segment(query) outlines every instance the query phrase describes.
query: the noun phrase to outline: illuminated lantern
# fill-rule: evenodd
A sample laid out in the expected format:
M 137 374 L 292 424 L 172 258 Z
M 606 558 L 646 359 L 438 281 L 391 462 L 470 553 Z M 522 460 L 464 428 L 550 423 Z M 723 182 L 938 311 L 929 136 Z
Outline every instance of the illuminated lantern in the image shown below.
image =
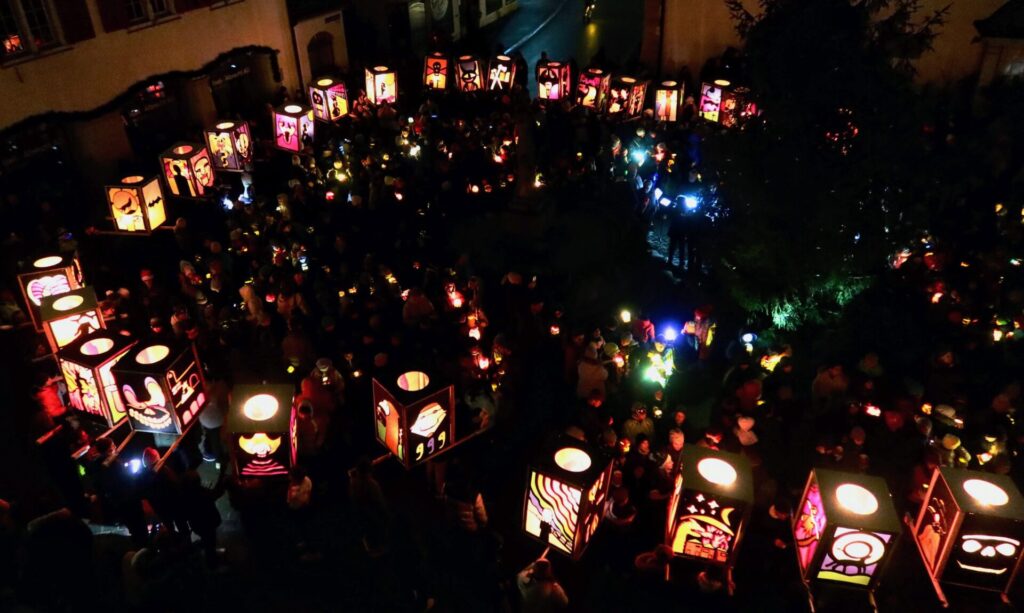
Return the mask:
M 483 89 L 483 81 L 482 66 L 480 60 L 473 56 L 469 55 L 462 55 L 456 61 L 456 73 L 458 89 L 463 92 L 475 92 Z
M 436 52 L 426 56 L 424 63 L 424 86 L 433 90 L 445 90 L 447 86 L 447 82 L 449 62 L 448 58 L 442 53 Z
M 603 109 L 608 97 L 610 85 L 610 74 L 598 68 L 591 68 L 582 72 L 579 78 L 576 103 L 582 106 L 599 111 Z
M 927 571 L 942 602 L 946 601 L 940 582 L 993 591 L 1008 592 L 1021 563 L 1024 540 L 1024 497 L 1009 476 L 941 467 L 934 472 L 915 524 L 913 536 Z
M 295 462 L 297 451 L 296 414 L 293 405 L 293 386 L 286 384 L 276 385 L 237 385 L 232 391 L 231 409 L 227 419 L 227 425 L 231 436 L 237 475 L 243 477 L 269 477 L 286 475 Z
M 176 196 L 197 198 L 201 197 L 214 185 L 215 171 L 208 149 L 204 146 L 198 144 L 180 143 L 160 155 L 160 161 L 165 181 L 171 193 Z
M 106 186 L 106 196 L 116 228 L 121 231 L 149 234 L 166 220 L 166 214 L 161 186 L 157 177 L 147 179 L 137 175 L 123 178 L 118 186 Z
M 615 77 L 612 82 L 609 94 L 609 101 L 607 111 L 609 115 L 616 115 L 621 114 L 627 117 L 637 116 L 642 110 L 647 88 L 647 83 L 628 76 Z
M 683 95 L 683 87 L 677 81 L 663 81 L 655 91 L 655 103 L 654 112 L 656 121 L 673 122 L 677 121 L 677 114 Z
M 374 377 L 372 383 L 376 439 L 382 444 L 408 469 L 451 448 L 455 442 L 455 404 L 454 387 L 434 380 L 425 372 L 412 370 L 393 376 Z
M 565 436 L 546 448 L 542 456 L 531 465 L 524 503 L 524 532 L 574 559 L 581 556 L 604 515 L 604 505 L 609 489 L 612 467 L 611 459 L 585 443 Z
M 337 122 L 349 113 L 347 90 L 345 84 L 330 78 L 321 78 L 309 87 L 309 95 L 310 103 L 315 118 L 325 122 Z
M 698 109 L 698 115 L 704 119 L 713 122 L 719 123 L 724 91 L 729 82 L 720 80 L 713 83 L 702 83 L 700 101 Z
M 724 127 L 734 127 L 757 115 L 758 111 L 756 104 L 749 99 L 750 91 L 745 87 L 740 86 L 730 89 L 725 89 L 722 94 L 722 98 L 719 116 L 720 122 Z
M 244 121 L 222 121 L 215 124 L 214 128 L 205 131 L 208 148 L 215 166 L 219 170 L 241 172 L 245 170 L 247 165 L 251 163 L 253 154 L 250 128 L 248 123 Z
M 196 421 L 196 417 L 206 404 L 205 387 L 201 364 L 192 344 L 166 343 L 159 341 L 140 341 L 125 354 L 112 369 L 122 403 L 126 409 L 133 430 L 158 433 L 182 434 Z
M 751 469 L 747 459 L 739 455 L 687 445 L 675 461 L 681 461 L 681 467 L 668 508 L 667 543 L 676 555 L 708 563 L 731 566 L 734 562 L 746 520 L 753 503 L 753 483 Z
M 395 103 L 397 99 L 397 77 L 395 72 L 385 66 L 376 66 L 371 68 L 367 68 L 365 72 L 366 94 L 371 103 L 376 104 Z
M 538 98 L 542 100 L 560 100 L 568 96 L 571 82 L 571 67 L 566 63 L 548 60 L 540 60 L 536 67 L 536 79 L 538 86 Z
M 301 151 L 307 144 L 311 144 L 315 129 L 313 111 L 308 107 L 296 104 L 287 104 L 273 110 L 272 114 L 276 146 L 281 149 L 294 152 Z
M 40 308 L 43 298 L 65 293 L 82 286 L 82 276 L 80 266 L 76 258 L 70 255 L 65 256 L 51 255 L 34 259 L 28 271 L 18 274 L 18 282 L 25 300 L 28 312 L 37 331 L 42 331 L 42 320 L 40 314 Z
M 135 341 L 117 333 L 107 330 L 99 330 L 80 337 L 59 351 L 58 359 L 67 388 L 71 407 L 77 410 L 104 419 L 109 426 L 115 426 L 127 416 L 112 370 L 113 366 L 129 351 Z
M 488 82 L 487 89 L 491 91 L 509 91 L 514 83 L 516 64 L 509 56 L 503 55 L 498 55 L 491 60 L 488 75 Z
M 41 302 L 40 311 L 45 335 L 54 353 L 73 342 L 79 337 L 106 328 L 97 301 L 95 293 L 91 287 L 82 287 L 59 295 L 44 297 Z
M 818 581 L 873 590 L 901 532 L 901 524 L 884 478 L 815 468 L 810 474 L 799 505 L 793 516 L 793 534 L 801 577 L 807 586 Z

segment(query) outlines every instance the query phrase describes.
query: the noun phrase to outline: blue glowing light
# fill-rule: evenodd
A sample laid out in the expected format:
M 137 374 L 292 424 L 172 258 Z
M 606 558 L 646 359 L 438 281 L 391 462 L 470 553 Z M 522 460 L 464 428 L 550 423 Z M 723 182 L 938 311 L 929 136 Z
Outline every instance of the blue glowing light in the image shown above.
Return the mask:
M 633 150 L 630 155 L 633 160 L 639 165 L 643 165 L 645 163 L 647 156 L 647 152 L 642 150 Z
M 683 197 L 684 205 L 687 210 L 694 210 L 699 206 L 699 202 L 696 196 L 690 195 L 684 195 Z
M 756 337 L 753 333 L 744 333 L 741 337 L 742 342 L 748 344 L 753 343 Z
M 662 334 L 664 338 L 667 342 L 673 342 L 678 338 L 678 332 L 673 326 L 667 326 L 663 329 Z
M 659 204 L 664 207 L 669 207 L 672 203 L 671 199 L 666 198 L 662 198 L 659 200 Z
M 142 460 L 135 458 L 137 459 L 131 459 L 128 463 L 129 471 L 133 474 L 139 473 L 142 467 Z

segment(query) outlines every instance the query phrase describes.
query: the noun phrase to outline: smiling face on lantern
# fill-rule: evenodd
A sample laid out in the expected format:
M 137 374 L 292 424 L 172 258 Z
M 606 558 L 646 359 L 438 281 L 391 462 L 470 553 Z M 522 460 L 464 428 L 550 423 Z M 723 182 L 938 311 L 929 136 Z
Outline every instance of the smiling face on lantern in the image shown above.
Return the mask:
M 133 189 L 114 188 L 110 190 L 109 198 L 118 229 L 131 231 L 146 230 L 137 191 Z
M 154 377 L 146 376 L 143 383 L 144 392 L 138 391 L 130 384 L 122 384 L 122 391 L 130 419 L 140 425 L 142 429 L 156 431 L 165 431 L 173 425 L 173 420 L 162 389 Z
M 250 154 L 250 146 L 251 144 L 248 132 L 244 130 L 239 130 L 235 139 L 235 148 L 239 156 L 244 159 L 248 158 Z
M 214 182 L 212 166 L 209 157 L 204 155 L 197 160 L 194 166 L 196 179 L 200 185 L 207 187 L 212 186 Z
M 999 577 L 1010 572 L 1015 564 L 1020 548 L 1021 542 L 1016 539 L 1006 537 L 976 534 L 960 535 L 956 560 L 958 568 L 968 572 Z

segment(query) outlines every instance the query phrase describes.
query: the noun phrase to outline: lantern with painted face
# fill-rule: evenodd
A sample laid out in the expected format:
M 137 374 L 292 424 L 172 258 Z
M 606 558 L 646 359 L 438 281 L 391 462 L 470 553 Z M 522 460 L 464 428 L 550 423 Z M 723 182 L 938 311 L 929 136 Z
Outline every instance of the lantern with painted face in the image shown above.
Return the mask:
M 677 121 L 677 115 L 680 103 L 683 98 L 683 86 L 675 81 L 664 81 L 658 87 L 655 92 L 655 103 L 654 112 L 656 121 L 673 122 Z
M 607 100 L 610 86 L 610 74 L 599 68 L 589 68 L 581 73 L 578 84 L 576 102 L 581 106 L 599 111 L 603 109 Z
M 252 150 L 250 129 L 248 123 L 244 121 L 220 121 L 211 129 L 205 131 L 207 144 L 215 167 L 219 170 L 238 172 L 242 172 L 252 160 Z
M 201 366 L 193 345 L 150 340 L 139 342 L 126 353 L 111 370 L 133 430 L 158 433 L 182 434 L 193 424 L 206 402 L 205 385 Z
M 702 83 L 700 101 L 698 109 L 698 115 L 705 120 L 718 123 L 720 118 L 724 90 L 729 84 L 723 81 L 716 81 L 713 83 Z
M 148 234 L 166 221 L 166 214 L 161 186 L 158 177 L 147 178 L 136 175 L 123 178 L 118 186 L 106 186 L 106 196 L 116 228 L 122 231 Z
M 427 89 L 436 90 L 445 90 L 447 86 L 447 82 L 449 63 L 448 59 L 443 53 L 435 52 L 426 56 L 424 63 L 424 85 Z
M 934 472 L 914 528 L 914 538 L 926 568 L 941 599 L 945 601 L 940 582 L 1006 593 L 1010 588 L 1021 562 L 1024 539 L 1024 497 L 1009 476 L 941 467 Z
M 275 133 L 275 146 L 283 150 L 295 152 L 301 151 L 306 145 L 311 144 L 314 136 L 315 124 L 312 109 L 298 104 L 286 104 L 273 110 L 272 116 Z
M 514 83 L 516 64 L 509 56 L 503 55 L 498 55 L 491 60 L 489 68 L 487 89 L 491 91 L 509 91 Z
M 272 385 L 238 385 L 232 390 L 230 412 L 227 419 L 227 426 L 231 436 L 236 472 L 240 477 L 270 477 L 286 475 L 295 462 L 297 452 L 296 415 L 293 406 L 293 386 L 288 384 Z
M 609 115 L 620 115 L 626 117 L 633 117 L 638 115 L 642 110 L 647 88 L 647 83 L 628 76 L 615 77 L 612 82 L 609 95 L 609 102 L 607 111 Z
M 536 79 L 538 86 L 538 98 L 542 100 L 560 100 L 568 96 L 571 82 L 571 69 L 567 63 L 549 60 L 540 60 L 536 67 Z
M 901 531 L 901 525 L 884 478 L 815 468 L 810 474 L 799 504 L 793 515 L 793 534 L 801 576 L 805 583 L 822 582 L 873 589 L 877 583 Z
M 746 520 L 753 503 L 753 481 L 749 463 L 743 456 L 694 446 L 685 446 L 679 459 L 682 464 L 669 504 L 666 541 L 676 555 L 716 565 L 730 565 L 734 562 Z
M 573 559 L 579 559 L 602 520 L 610 483 L 612 466 L 611 460 L 598 450 L 576 439 L 561 437 L 553 445 L 549 445 L 530 467 L 524 503 L 523 526 L 526 533 Z
M 215 170 L 207 147 L 198 144 L 188 143 L 179 143 L 160 155 L 160 161 L 165 181 L 171 194 L 180 197 L 200 198 L 213 187 L 215 178 Z
M 468 55 L 463 55 L 456 59 L 456 69 L 457 85 L 459 90 L 466 93 L 479 91 L 483 89 L 483 78 L 482 65 L 479 59 L 474 56 Z
M 89 334 L 81 336 L 58 352 L 58 359 L 67 388 L 71 406 L 76 410 L 101 418 L 110 426 L 120 423 L 127 415 L 111 369 L 130 349 L 135 341 L 123 335 L 107 330 L 99 330 Z
M 82 286 L 82 275 L 79 263 L 73 255 L 49 255 L 34 259 L 24 272 L 18 274 L 18 282 L 24 298 L 28 313 L 37 331 L 42 331 L 42 319 L 39 313 L 43 298 L 65 293 Z
M 376 439 L 383 445 L 408 469 L 450 449 L 455 443 L 455 403 L 453 386 L 443 384 L 423 371 L 411 370 L 372 378 L 375 431 Z
M 53 353 L 73 342 L 80 337 L 105 328 L 105 324 L 92 287 L 82 287 L 63 294 L 42 298 L 40 310 L 45 334 Z
M 317 80 L 309 88 L 310 104 L 316 119 L 326 122 L 335 123 L 348 114 L 348 103 L 347 90 L 344 83 L 331 78 L 322 78 Z
M 381 65 L 365 69 L 366 94 L 371 103 L 376 104 L 392 104 L 396 102 L 397 98 L 397 77 L 395 72 L 386 66 Z

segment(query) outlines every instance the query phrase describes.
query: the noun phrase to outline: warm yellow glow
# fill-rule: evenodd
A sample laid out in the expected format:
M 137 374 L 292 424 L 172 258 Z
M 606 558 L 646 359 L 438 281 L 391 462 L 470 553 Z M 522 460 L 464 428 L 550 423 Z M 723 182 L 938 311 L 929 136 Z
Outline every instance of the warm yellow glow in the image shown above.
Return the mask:
M 284 111 L 291 113 L 302 113 L 302 107 L 298 105 L 291 104 L 284 107 Z
M 500 61 L 505 62 L 509 61 L 512 59 L 508 56 L 504 55 L 498 55 L 496 59 Z
M 32 265 L 36 268 L 47 268 L 55 266 L 62 262 L 62 258 L 59 256 L 48 256 L 36 260 Z
M 555 463 L 564 470 L 571 472 L 583 472 L 590 468 L 592 461 L 589 455 L 584 451 L 580 449 L 572 447 L 568 447 L 558 450 L 554 455 Z
M 635 79 L 631 77 L 625 77 L 625 76 L 620 78 L 621 82 L 623 83 L 632 84 L 636 82 L 636 79 Z
M 192 151 L 192 147 L 187 145 L 183 145 L 175 148 L 171 151 L 175 154 L 180 155 L 188 154 Z
M 670 81 L 672 80 L 668 81 L 664 81 L 662 84 L 662 87 L 667 88 L 674 88 L 678 85 L 676 81 Z
M 403 390 L 409 392 L 417 392 L 427 387 L 430 381 L 429 377 L 426 373 L 419 371 L 409 371 L 399 376 L 397 380 L 398 386 Z
M 630 311 L 626 310 L 622 310 L 620 313 L 620 318 L 622 322 L 627 324 L 631 322 L 631 315 Z
M 56 299 L 51 306 L 56 310 L 61 311 L 67 311 L 75 308 L 79 306 L 84 302 L 84 298 L 79 295 L 69 295 Z
M 268 394 L 259 394 L 247 399 L 243 405 L 242 411 L 245 416 L 254 421 L 264 421 L 274 416 L 277 412 L 279 408 L 279 403 L 276 398 Z
M 411 432 L 424 438 L 428 438 L 434 435 L 443 422 L 448 412 L 438 403 L 432 403 L 419 412 L 414 423 L 410 428 Z
M 216 124 L 216 128 L 220 130 L 227 130 L 235 127 L 234 122 L 223 122 Z
M 134 176 L 129 176 L 122 179 L 122 184 L 134 184 L 142 182 L 144 179 L 144 177 L 136 175 L 132 175 Z
M 321 87 L 326 87 L 331 85 L 334 83 L 332 79 L 328 78 L 324 78 L 317 81 L 317 85 Z
M 251 455 L 266 456 L 275 453 L 280 446 L 281 442 L 281 437 L 271 438 L 266 434 L 262 433 L 256 433 L 248 437 L 244 436 L 239 436 L 239 446 L 242 450 Z
M 716 86 L 723 87 L 728 87 L 732 84 L 729 80 L 725 79 L 717 79 L 713 82 Z
M 94 356 L 106 353 L 114 346 L 114 342 L 108 338 L 99 338 L 88 341 L 81 346 L 80 351 L 83 355 Z
M 135 358 L 137 363 L 145 365 L 153 364 L 159 362 L 167 357 L 170 351 L 169 347 L 162 345 L 152 345 L 139 352 Z
M 993 506 L 1001 506 L 1007 504 L 1009 500 L 1008 495 L 1004 489 L 990 482 L 980 479 L 968 479 L 963 484 L 964 491 L 977 501 L 983 504 Z
M 374 71 L 379 72 L 385 72 L 389 70 L 390 69 L 386 66 L 381 65 L 374 67 Z
M 708 481 L 717 485 L 730 485 L 736 481 L 737 477 L 737 471 L 727 462 L 717 458 L 705 458 L 697 463 L 697 467 L 698 473 Z
M 836 488 L 835 493 L 840 505 L 852 512 L 859 515 L 869 515 L 874 513 L 878 508 L 878 503 L 877 499 L 873 494 L 863 487 L 855 484 L 843 484 Z

